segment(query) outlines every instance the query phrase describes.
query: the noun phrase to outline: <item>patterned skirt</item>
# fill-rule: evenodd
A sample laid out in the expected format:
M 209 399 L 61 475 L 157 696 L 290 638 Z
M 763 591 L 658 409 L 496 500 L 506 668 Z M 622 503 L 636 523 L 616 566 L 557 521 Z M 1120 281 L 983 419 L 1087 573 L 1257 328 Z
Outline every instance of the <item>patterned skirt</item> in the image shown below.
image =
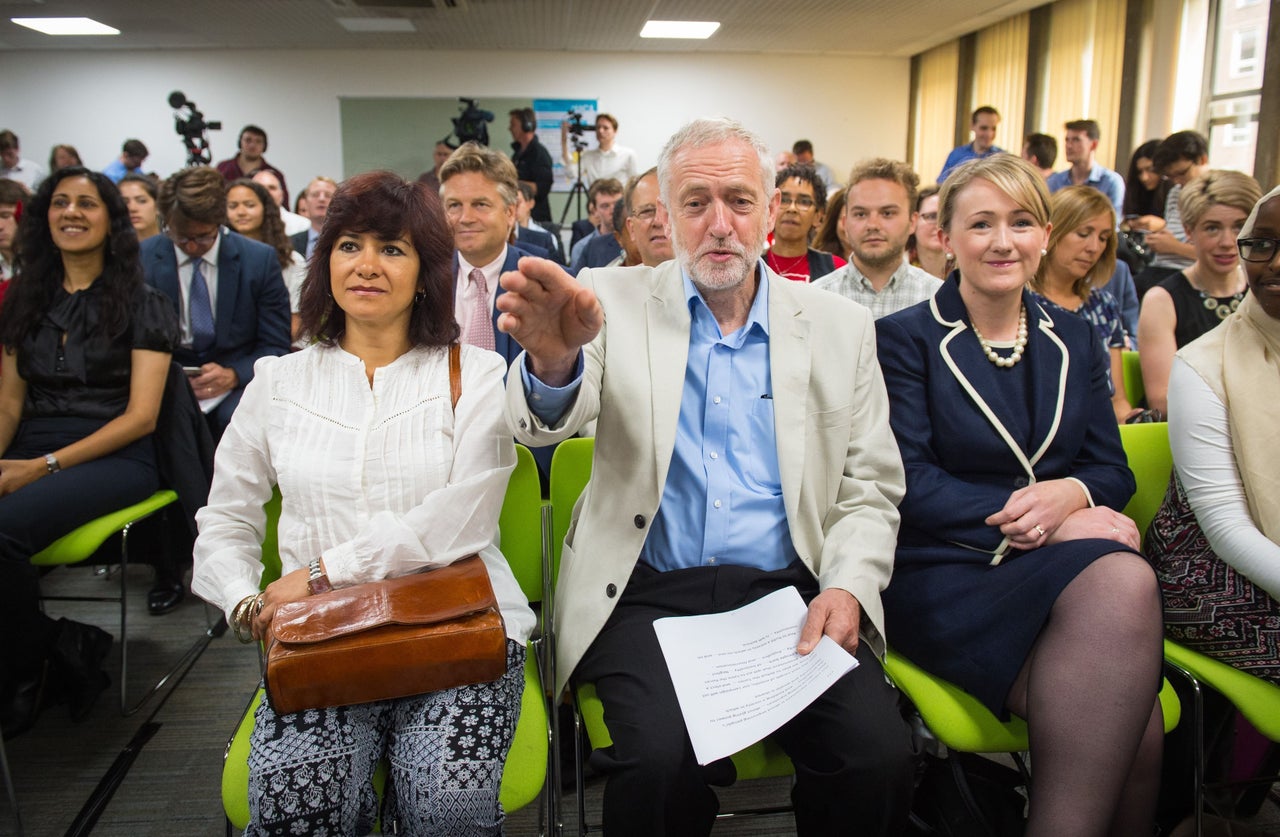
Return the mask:
M 1280 684 L 1280 604 L 1214 554 L 1198 523 L 1175 473 L 1160 509 L 1147 532 L 1146 550 L 1162 586 L 1165 627 L 1167 637 L 1199 652 L 1265 680 Z

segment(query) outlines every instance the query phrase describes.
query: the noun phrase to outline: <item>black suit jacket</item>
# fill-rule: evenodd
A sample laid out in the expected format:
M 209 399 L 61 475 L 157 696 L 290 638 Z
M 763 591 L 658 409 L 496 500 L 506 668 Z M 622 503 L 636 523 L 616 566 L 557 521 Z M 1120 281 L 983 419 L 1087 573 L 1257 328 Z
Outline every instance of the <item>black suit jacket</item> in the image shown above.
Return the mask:
M 310 230 L 308 229 L 290 236 L 290 241 L 294 250 L 305 257 Z
M 290 308 L 288 295 L 275 250 L 267 245 L 247 239 L 223 228 L 218 246 L 215 323 L 215 345 L 207 353 L 198 354 L 188 347 L 177 347 L 172 357 L 184 366 L 196 366 L 212 362 L 234 369 L 240 384 L 219 407 L 218 413 L 228 418 L 238 403 L 244 388 L 253 377 L 253 365 L 260 357 L 284 355 L 290 351 Z M 141 258 L 146 282 L 169 297 L 176 311 L 183 305 L 178 280 L 178 264 L 173 243 L 165 236 L 154 236 L 141 243 Z

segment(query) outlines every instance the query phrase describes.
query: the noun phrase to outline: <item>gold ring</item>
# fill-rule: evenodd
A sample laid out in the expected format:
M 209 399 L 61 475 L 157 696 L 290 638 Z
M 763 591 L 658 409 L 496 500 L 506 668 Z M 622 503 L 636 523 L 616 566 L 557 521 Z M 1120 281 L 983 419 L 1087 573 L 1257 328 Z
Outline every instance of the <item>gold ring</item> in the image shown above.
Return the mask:
M 1033 528 L 1038 532 L 1040 536 L 1044 537 L 1046 534 L 1045 530 L 1037 523 Z

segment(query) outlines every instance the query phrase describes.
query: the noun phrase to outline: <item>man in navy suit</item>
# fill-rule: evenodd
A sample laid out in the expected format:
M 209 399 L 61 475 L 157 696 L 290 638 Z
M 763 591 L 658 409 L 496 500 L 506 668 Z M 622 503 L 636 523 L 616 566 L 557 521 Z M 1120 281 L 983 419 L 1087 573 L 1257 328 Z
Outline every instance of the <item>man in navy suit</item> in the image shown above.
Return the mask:
M 274 248 L 243 237 L 220 226 L 226 217 L 225 185 L 222 176 L 213 168 L 199 167 L 182 170 L 162 184 L 158 206 L 167 224 L 168 236 L 153 236 L 142 243 L 141 255 L 146 282 L 170 297 L 180 318 L 182 338 L 173 358 L 189 369 L 190 383 L 205 412 L 215 439 L 225 430 L 260 357 L 286 354 L 290 347 L 290 311 L 288 295 Z
M 531 213 L 535 199 L 534 189 L 528 184 L 519 182 L 517 203 L 515 208 L 517 221 L 515 229 L 516 238 L 515 243 L 522 249 L 529 250 L 532 254 L 550 259 L 564 266 L 568 265 L 559 236 L 549 231 L 531 218 Z M 547 251 L 549 255 L 543 256 L 534 247 Z
M 515 166 L 505 155 L 469 141 L 454 152 L 440 169 L 442 203 L 454 235 L 455 316 L 460 327 L 462 342 L 495 351 L 503 357 L 508 367 L 523 349 L 515 340 L 497 328 L 496 298 L 504 292 L 499 283 L 501 273 L 517 270 L 519 259 L 531 253 L 508 243 L 516 222 L 516 205 L 519 193 Z M 532 450 L 545 477 L 549 472 L 552 446 Z

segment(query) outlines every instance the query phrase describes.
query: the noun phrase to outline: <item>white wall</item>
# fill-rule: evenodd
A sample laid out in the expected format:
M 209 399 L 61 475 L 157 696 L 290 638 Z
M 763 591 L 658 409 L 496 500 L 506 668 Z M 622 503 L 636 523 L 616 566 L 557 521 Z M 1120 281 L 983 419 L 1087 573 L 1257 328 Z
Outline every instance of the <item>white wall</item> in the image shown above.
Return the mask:
M 620 142 L 636 149 L 644 166 L 653 163 L 664 140 L 677 127 L 695 116 L 722 114 L 741 120 L 779 151 L 801 136 L 813 140 L 818 157 L 842 177 L 856 161 L 873 155 L 906 159 L 909 59 L 787 55 L 505 52 L 501 53 L 343 50 L 266 51 L 204 51 L 0 52 L 0 120 L 21 137 L 23 156 L 46 165 L 52 144 L 72 143 L 90 167 L 101 167 L 118 155 L 124 138 L 139 137 L 152 151 L 146 168 L 166 174 L 186 162 L 166 100 L 171 90 L 182 90 L 209 118 L 223 121 L 224 130 L 210 134 L 215 161 L 234 155 L 237 132 L 246 123 L 261 124 L 271 137 L 267 159 L 286 173 L 292 193 L 315 174 L 341 175 L 339 96 L 473 96 L 484 106 L 485 96 L 594 97 L 621 121 Z M 492 135 L 495 144 L 508 142 L 504 114 L 499 114 Z M 424 139 L 424 162 L 428 161 L 432 137 Z

